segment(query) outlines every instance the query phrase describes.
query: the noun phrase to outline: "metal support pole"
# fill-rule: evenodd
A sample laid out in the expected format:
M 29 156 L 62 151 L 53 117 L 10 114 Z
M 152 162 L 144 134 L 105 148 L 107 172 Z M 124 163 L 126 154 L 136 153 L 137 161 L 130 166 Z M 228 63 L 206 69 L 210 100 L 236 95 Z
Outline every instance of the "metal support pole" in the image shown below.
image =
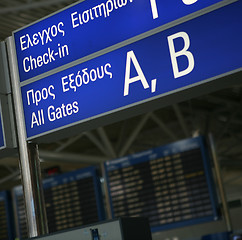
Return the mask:
M 209 133 L 209 140 L 211 148 L 213 159 L 214 163 L 215 171 L 217 178 L 218 186 L 221 198 L 223 208 L 224 212 L 224 215 L 228 232 L 232 231 L 232 225 L 230 215 L 226 198 L 224 187 L 222 181 L 221 173 L 220 168 L 218 161 L 217 154 L 213 137 L 211 133 Z
M 29 143 L 27 144 L 28 148 L 29 158 L 31 171 L 32 187 L 34 189 L 33 194 L 33 198 L 35 209 L 35 217 L 37 224 L 37 232 L 38 236 L 43 235 L 48 233 L 48 228 L 46 211 L 45 206 L 44 195 L 41 178 L 41 172 L 39 156 L 38 145 L 33 143 Z
M 8 55 L 13 97 L 15 114 L 17 132 L 18 140 L 18 144 L 20 160 L 20 168 L 23 187 L 25 204 L 26 214 L 27 219 L 28 233 L 29 237 L 35 237 L 44 234 L 48 233 L 47 220 L 42 187 L 40 165 L 38 155 L 38 151 L 37 146 L 33 144 L 27 143 L 27 139 L 26 132 L 22 102 L 19 78 L 17 64 L 15 53 L 14 41 L 12 37 L 8 37 L 6 41 L 7 43 Z
M 105 173 L 105 168 L 104 163 L 101 163 L 100 166 L 102 175 L 104 178 L 103 186 L 104 192 L 104 198 L 106 203 L 107 219 L 112 219 L 112 214 L 111 205 L 109 197 L 108 188 L 107 181 L 107 177 Z

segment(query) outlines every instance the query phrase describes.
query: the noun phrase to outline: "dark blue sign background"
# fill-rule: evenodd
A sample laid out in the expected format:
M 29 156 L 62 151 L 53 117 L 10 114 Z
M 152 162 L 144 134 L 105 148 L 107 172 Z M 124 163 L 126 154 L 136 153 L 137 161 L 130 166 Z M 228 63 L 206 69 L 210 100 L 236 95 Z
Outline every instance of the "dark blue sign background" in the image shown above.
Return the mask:
M 165 1 L 155 0 L 158 14 L 158 18 L 153 19 L 150 0 L 91 0 L 86 0 L 34 24 L 28 27 L 14 33 L 19 71 L 20 77 L 20 81 L 23 81 L 68 63 L 105 48 L 160 26 L 221 1 L 222 0 L 198 0 L 196 3 L 189 5 L 184 4 L 182 0 L 169 0 Z M 30 65 L 30 57 L 36 59 L 45 54 L 54 56 L 55 61 L 51 56 L 47 65 L 39 63 L 40 67 L 29 69 Z M 68 46 L 68 55 L 65 48 L 63 56 L 58 55 L 59 51 L 64 46 Z M 94 8 L 102 3 L 105 3 L 105 11 L 103 7 L 100 14 L 99 8 Z M 113 10 L 107 14 L 107 8 L 111 9 L 110 1 L 112 2 Z M 73 16 L 75 28 L 74 29 L 70 15 L 76 12 Z M 82 22 L 86 21 L 86 23 L 80 24 L 78 16 L 80 12 Z M 44 38 L 43 45 L 40 37 L 41 33 Z M 24 71 L 23 60 L 25 63 L 25 69 Z M 45 60 L 47 63 L 48 56 Z M 34 44 L 39 40 L 38 44 Z M 45 33 L 48 32 L 48 37 Z
M 106 114 L 110 111 L 119 109 L 143 101 L 147 101 L 154 97 L 159 97 L 170 92 L 219 75 L 242 67 L 242 17 L 241 13 L 242 5 L 242 0 L 205 15 L 162 32 L 89 61 L 22 87 L 22 94 L 27 132 L 28 138 L 33 138 L 34 136 L 65 127 L 70 124 L 76 123 L 101 114 Z M 189 50 L 193 55 L 195 64 L 193 70 L 188 74 L 182 77 L 174 78 L 167 38 L 167 37 L 180 32 L 184 32 L 189 36 L 190 42 Z M 126 57 L 128 51 L 133 51 L 138 61 L 144 75 L 150 87 L 145 90 L 140 80 L 129 85 L 129 94 L 124 97 L 124 87 L 126 63 Z M 68 83 L 67 76 L 71 75 L 74 79 L 78 72 L 82 74 L 84 68 L 89 74 L 92 69 L 100 68 L 105 65 L 108 74 L 104 74 L 103 78 L 92 81 L 90 80 L 88 84 L 83 84 L 75 89 L 70 87 L 70 85 L 65 85 L 65 92 L 63 92 L 62 78 Z M 38 102 L 38 106 L 30 101 L 28 106 L 27 92 L 31 91 L 34 93 L 43 89 L 48 89 L 53 86 L 50 90 L 51 94 L 47 99 L 44 93 L 44 99 Z M 187 58 L 183 56 L 177 58 L 179 68 L 186 68 L 187 64 Z M 183 48 L 184 42 L 178 39 L 174 41 L 176 51 Z M 63 104 L 66 106 L 69 104 L 68 110 L 70 114 L 60 114 Z M 151 92 L 151 80 L 157 79 L 156 88 L 155 92 Z M 131 61 L 131 76 L 137 76 L 137 72 Z M 37 111 L 42 110 L 41 121 L 36 122 L 36 118 L 39 118 Z M 77 102 L 78 111 L 74 113 L 73 102 Z M 51 110 L 52 122 L 48 117 L 48 110 L 51 105 Z M 33 111 L 37 117 L 33 117 Z M 55 114 L 56 120 L 52 119 Z M 75 85 L 74 81 L 71 85 Z

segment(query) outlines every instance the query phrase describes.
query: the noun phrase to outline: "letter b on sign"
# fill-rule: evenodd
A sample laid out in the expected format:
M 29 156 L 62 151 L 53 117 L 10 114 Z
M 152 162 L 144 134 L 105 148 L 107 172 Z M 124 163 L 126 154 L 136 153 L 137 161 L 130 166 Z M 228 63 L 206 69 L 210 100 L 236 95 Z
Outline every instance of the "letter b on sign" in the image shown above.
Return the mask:
M 184 32 L 181 32 L 177 33 L 167 37 L 168 41 L 169 48 L 171 60 L 173 71 L 174 77 L 177 78 L 188 74 L 193 70 L 194 66 L 194 59 L 193 54 L 189 51 L 188 50 L 190 46 L 190 40 L 188 34 Z M 177 58 L 181 56 L 185 56 L 186 57 L 188 61 L 188 65 L 186 69 L 179 71 L 177 59 Z M 184 46 L 182 50 L 176 52 L 174 44 L 174 40 L 178 38 L 182 38 L 184 42 Z

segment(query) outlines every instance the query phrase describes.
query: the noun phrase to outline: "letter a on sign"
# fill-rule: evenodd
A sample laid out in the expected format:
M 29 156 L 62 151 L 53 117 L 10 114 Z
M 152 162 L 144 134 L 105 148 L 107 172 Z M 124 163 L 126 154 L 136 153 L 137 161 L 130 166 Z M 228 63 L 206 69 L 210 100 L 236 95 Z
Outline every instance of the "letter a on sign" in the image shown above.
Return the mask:
M 135 55 L 133 51 L 128 51 L 130 52 L 127 52 L 126 64 L 125 75 L 124 93 L 124 97 L 125 96 L 129 94 L 129 85 L 137 81 L 141 81 L 142 84 L 144 88 L 145 89 L 149 88 L 149 84 L 148 84 L 146 79 L 141 68 Z M 130 75 L 131 59 L 136 70 L 138 75 L 134 77 L 130 78 Z

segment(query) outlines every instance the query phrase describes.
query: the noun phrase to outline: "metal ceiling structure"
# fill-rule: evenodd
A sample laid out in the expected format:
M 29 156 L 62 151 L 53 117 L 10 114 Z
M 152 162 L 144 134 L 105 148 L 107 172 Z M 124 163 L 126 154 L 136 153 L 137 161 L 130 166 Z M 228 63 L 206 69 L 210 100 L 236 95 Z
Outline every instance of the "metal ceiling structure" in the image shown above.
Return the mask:
M 42 169 L 53 166 L 60 166 L 63 172 L 89 165 L 98 164 L 106 160 L 115 158 L 144 150 L 200 134 L 205 136 L 209 133 L 213 134 L 217 148 L 220 164 L 223 170 L 225 184 L 227 191 L 232 198 L 242 196 L 241 185 L 242 187 L 242 79 L 240 84 L 236 85 L 213 93 L 178 103 L 135 117 L 109 125 L 97 128 L 91 131 L 79 133 L 74 137 L 62 140 L 58 142 L 39 145 Z M 12 34 L 12 31 L 20 28 L 75 2 L 74 0 L 0 0 L 0 40 L 2 41 Z M 0 189 L 8 189 L 19 183 L 18 159 L 16 155 L 8 158 L 0 159 Z

